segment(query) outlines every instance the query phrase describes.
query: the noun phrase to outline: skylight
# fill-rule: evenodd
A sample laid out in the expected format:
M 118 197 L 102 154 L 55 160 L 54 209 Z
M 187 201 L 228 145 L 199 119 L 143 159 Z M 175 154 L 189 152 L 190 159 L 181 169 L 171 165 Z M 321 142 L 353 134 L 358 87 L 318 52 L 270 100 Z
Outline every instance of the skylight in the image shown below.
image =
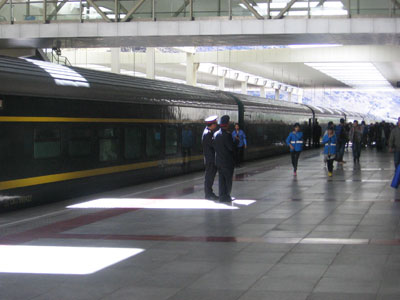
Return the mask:
M 305 65 L 309 66 L 349 86 L 354 88 L 365 89 L 373 89 L 377 88 L 382 89 L 394 89 L 391 85 L 384 77 L 375 66 L 371 63 L 305 63 Z

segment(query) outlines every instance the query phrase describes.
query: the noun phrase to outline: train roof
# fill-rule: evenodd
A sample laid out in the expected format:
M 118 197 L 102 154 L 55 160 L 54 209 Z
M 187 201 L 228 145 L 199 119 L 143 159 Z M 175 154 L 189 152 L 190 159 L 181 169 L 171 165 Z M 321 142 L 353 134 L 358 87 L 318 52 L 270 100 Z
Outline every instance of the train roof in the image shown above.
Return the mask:
M 37 60 L 14 58 L 0 56 L 0 94 L 9 94 L 25 96 L 54 97 L 69 99 L 92 100 L 119 102 L 138 102 L 170 105 L 175 103 L 200 104 L 206 102 L 217 104 L 235 105 L 234 101 L 228 96 L 204 89 L 187 85 L 147 79 L 112 73 L 65 66 Z
M 232 93 L 228 93 L 236 98 L 241 101 L 244 106 L 245 110 L 261 110 L 268 111 L 279 114 L 285 114 L 289 113 L 296 114 L 309 114 L 311 113 L 310 109 L 306 106 L 301 104 L 275 100 L 262 98 L 248 95 Z

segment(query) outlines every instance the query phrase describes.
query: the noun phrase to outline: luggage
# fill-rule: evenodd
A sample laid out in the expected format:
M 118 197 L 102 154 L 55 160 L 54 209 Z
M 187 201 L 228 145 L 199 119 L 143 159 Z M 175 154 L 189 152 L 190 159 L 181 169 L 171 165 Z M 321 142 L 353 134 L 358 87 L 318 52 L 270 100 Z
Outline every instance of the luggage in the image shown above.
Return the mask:
M 392 181 L 391 186 L 392 187 L 397 189 L 400 183 L 400 164 L 396 169 L 395 174 Z

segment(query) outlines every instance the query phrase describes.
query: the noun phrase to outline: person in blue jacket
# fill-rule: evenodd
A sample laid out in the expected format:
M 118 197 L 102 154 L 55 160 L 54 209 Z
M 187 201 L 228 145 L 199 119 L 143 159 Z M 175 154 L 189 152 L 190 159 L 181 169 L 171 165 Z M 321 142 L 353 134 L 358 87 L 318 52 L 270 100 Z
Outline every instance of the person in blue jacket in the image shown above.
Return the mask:
M 322 142 L 324 145 L 324 154 L 328 169 L 328 176 L 331 177 L 333 173 L 333 165 L 336 155 L 336 150 L 337 138 L 335 134 L 335 131 L 333 127 L 329 127 L 326 134 L 324 136 Z
M 235 165 L 236 167 L 240 167 L 240 165 L 243 160 L 244 155 L 244 151 L 247 147 L 247 143 L 246 136 L 243 130 L 241 129 L 240 128 L 238 123 L 235 124 L 235 129 L 232 133 L 232 135 L 234 146 L 234 151 Z
M 293 130 L 289 135 L 286 140 L 286 143 L 290 148 L 292 163 L 294 171 L 294 176 L 298 175 L 297 174 L 297 169 L 299 157 L 303 148 L 303 134 L 304 133 L 300 132 L 300 127 L 299 123 L 295 123 Z

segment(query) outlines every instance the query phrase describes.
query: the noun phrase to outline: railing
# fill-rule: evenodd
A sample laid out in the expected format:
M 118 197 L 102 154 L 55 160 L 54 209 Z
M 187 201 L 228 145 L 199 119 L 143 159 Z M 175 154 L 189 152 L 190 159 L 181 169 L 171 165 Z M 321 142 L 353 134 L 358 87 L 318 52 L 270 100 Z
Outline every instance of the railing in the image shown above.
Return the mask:
M 303 17 L 307 18 L 329 16 L 335 16 L 352 17 L 356 16 L 387 17 L 395 17 L 400 16 L 400 0 L 0 0 L 0 23 L 23 23 L 36 22 L 45 23 L 65 21 L 86 22 L 90 21 L 125 22 L 141 20 L 166 20 L 178 18 L 192 20 L 197 18 L 222 17 L 228 18 L 247 17 L 261 19 L 277 19 L 287 17 Z
M 62 65 L 68 66 L 72 66 L 72 65 L 68 59 L 67 57 L 63 56 L 62 57 L 60 53 L 57 53 L 58 49 L 44 49 L 44 52 L 48 58 L 50 62 L 55 63 Z

